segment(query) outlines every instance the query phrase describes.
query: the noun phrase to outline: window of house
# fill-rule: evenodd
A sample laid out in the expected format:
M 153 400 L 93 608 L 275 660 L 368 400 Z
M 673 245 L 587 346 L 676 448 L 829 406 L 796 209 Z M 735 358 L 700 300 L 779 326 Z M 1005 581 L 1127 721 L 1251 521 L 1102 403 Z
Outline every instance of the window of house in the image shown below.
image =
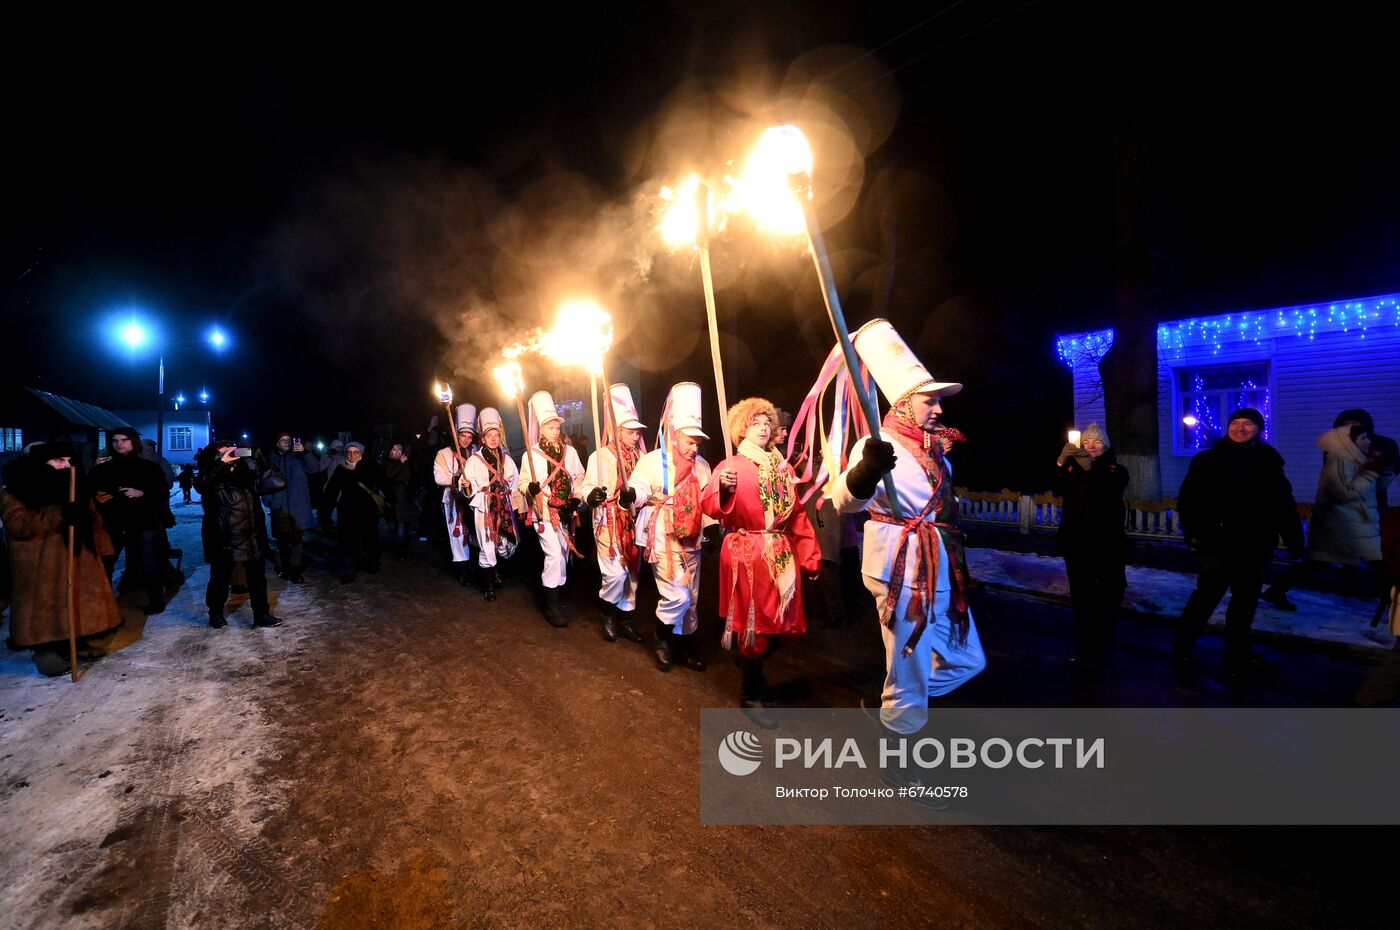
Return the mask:
M 0 451 L 7 452 L 13 452 L 22 451 L 24 445 L 22 431 L 20 428 L 0 428 Z
M 1208 447 L 1226 434 L 1228 414 L 1242 407 L 1254 407 L 1262 412 L 1266 422 L 1263 438 L 1270 439 L 1272 418 L 1271 414 L 1270 365 L 1268 361 L 1180 366 L 1174 372 L 1175 450 L 1177 454 L 1190 455 Z
M 192 427 L 169 427 L 168 445 L 168 451 L 177 452 L 193 451 L 192 438 Z

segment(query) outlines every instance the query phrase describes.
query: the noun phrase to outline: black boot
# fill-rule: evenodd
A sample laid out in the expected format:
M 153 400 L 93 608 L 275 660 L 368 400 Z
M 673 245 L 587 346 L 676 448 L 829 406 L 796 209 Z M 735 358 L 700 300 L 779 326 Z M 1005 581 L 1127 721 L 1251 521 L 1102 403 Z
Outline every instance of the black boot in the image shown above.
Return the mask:
M 686 668 L 696 671 L 705 671 L 708 667 L 706 661 L 700 653 L 700 642 L 695 634 L 680 636 L 682 661 Z
M 224 616 L 221 612 L 211 612 L 209 618 L 209 624 L 211 628 L 220 629 L 227 627 L 227 622 Z
M 470 586 L 470 562 L 466 561 L 454 562 L 455 576 L 458 583 L 465 587 Z
M 279 626 L 283 624 L 283 620 L 269 613 L 255 616 L 253 624 L 253 628 L 270 628 Z
M 620 635 L 627 640 L 637 643 L 643 643 L 645 638 L 641 631 L 637 628 L 633 619 L 634 611 L 624 611 L 618 610 L 617 628 Z
M 561 588 L 543 588 L 543 611 L 545 618 L 550 625 L 557 628 L 562 628 L 568 626 L 568 620 L 562 612 L 560 604 L 560 596 Z
M 486 601 L 491 602 L 496 601 L 496 586 L 497 586 L 494 569 L 490 569 L 482 572 L 483 584 L 483 595 Z
M 669 625 L 657 620 L 655 628 L 654 654 L 658 670 L 668 673 L 674 665 L 672 642 L 674 635 Z
M 609 642 L 615 642 L 618 637 L 615 606 L 609 602 L 600 598 L 600 615 L 602 623 L 601 629 L 602 637 Z
M 762 661 L 738 655 L 736 659 L 741 675 L 741 707 L 750 708 L 772 706 L 772 700 Z

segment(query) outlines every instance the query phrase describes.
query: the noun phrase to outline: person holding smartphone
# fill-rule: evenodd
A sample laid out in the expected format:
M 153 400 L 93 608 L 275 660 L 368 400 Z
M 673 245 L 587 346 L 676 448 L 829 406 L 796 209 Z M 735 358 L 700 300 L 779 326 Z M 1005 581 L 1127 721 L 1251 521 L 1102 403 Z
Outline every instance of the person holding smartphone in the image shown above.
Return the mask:
M 260 455 L 240 448 L 232 440 L 220 440 L 207 447 L 197 482 L 204 510 L 202 537 L 205 560 L 211 568 L 206 597 L 210 627 L 217 629 L 226 627 L 225 606 L 235 565 L 243 566 L 254 616 L 253 627 L 276 627 L 284 622 L 270 613 L 264 567 L 269 547 L 261 495 L 285 489 L 285 482 L 275 468 Z
M 322 461 L 287 430 L 277 434 L 275 448 L 267 455 L 267 460 L 286 480 L 286 488 L 268 496 L 265 501 L 271 513 L 272 532 L 277 543 L 278 575 L 294 583 L 301 583 L 306 565 L 303 547 L 303 534 L 315 527 L 315 516 L 312 509 L 309 476 L 322 470 Z

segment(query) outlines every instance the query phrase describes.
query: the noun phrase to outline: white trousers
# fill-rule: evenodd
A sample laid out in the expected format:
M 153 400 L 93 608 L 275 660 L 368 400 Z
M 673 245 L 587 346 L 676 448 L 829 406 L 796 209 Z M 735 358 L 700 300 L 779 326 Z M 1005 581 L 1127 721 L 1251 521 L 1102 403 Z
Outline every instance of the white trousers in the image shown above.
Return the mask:
M 490 568 L 496 566 L 497 562 L 496 542 L 488 538 L 487 529 L 487 514 L 473 508 L 472 513 L 476 530 L 476 537 L 479 543 L 478 552 L 478 565 L 483 568 Z
M 674 632 L 684 635 L 693 634 L 698 627 L 698 601 L 699 597 L 701 550 L 686 551 L 680 557 L 684 570 L 674 582 L 663 577 L 659 571 L 654 573 L 659 596 L 656 616 L 659 621 L 672 627 Z
M 597 558 L 601 579 L 599 595 L 601 599 L 614 605 L 623 611 L 632 611 L 635 607 L 636 593 L 639 571 L 629 571 L 620 552 L 614 557 L 609 557 L 608 546 L 600 543 L 597 547 Z
M 542 577 L 542 583 L 545 588 L 556 588 L 564 586 L 567 580 L 567 556 L 569 551 L 567 543 L 568 523 L 562 519 L 559 528 L 553 528 L 547 518 L 544 522 L 535 524 L 544 558 Z
M 442 507 L 452 554 L 453 562 L 462 562 L 468 560 L 470 546 L 469 535 L 472 531 L 473 523 L 471 516 L 472 511 L 468 508 L 463 508 L 460 530 L 460 535 L 454 535 L 454 528 L 457 524 L 455 508 L 451 502 L 443 502 Z
M 951 591 L 936 592 L 929 622 L 913 652 L 907 657 L 900 655 L 914 629 L 914 622 L 905 617 L 913 589 L 905 586 L 896 607 L 896 620 L 893 627 L 880 626 L 885 651 L 887 673 L 882 694 L 881 720 L 889 729 L 906 734 L 920 730 L 927 721 L 929 698 L 947 695 L 985 669 L 986 661 L 975 623 L 969 614 L 970 627 L 966 644 L 958 644 L 956 629 L 949 615 Z M 863 581 L 880 606 L 889 588 L 883 580 L 866 575 Z

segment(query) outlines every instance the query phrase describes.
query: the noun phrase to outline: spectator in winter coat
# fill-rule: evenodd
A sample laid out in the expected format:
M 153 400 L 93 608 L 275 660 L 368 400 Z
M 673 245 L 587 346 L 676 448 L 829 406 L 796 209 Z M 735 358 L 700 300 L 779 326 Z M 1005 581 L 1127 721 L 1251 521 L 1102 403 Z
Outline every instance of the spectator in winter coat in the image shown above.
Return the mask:
M 278 434 L 274 449 L 267 457 L 267 461 L 285 478 L 286 488 L 267 496 L 265 501 L 271 512 L 272 531 L 277 543 L 278 575 L 294 583 L 301 583 L 306 565 L 303 548 L 303 533 L 315 527 L 308 477 L 322 470 L 323 463 L 295 437 L 285 431 Z
M 125 550 L 127 559 L 127 571 L 140 580 L 147 593 L 146 613 L 160 613 L 164 608 L 165 529 L 175 524 L 169 503 L 168 487 L 158 464 L 140 456 L 140 436 L 135 430 L 123 427 L 109 431 L 110 457 L 92 469 L 91 482 L 101 515 L 113 541 L 114 553 L 106 559 L 109 573 L 114 569 L 118 554 Z
M 1111 649 L 1113 632 L 1126 588 L 1126 515 L 1123 495 L 1129 480 L 1128 471 L 1117 462 L 1106 433 L 1097 423 L 1085 427 L 1079 445 L 1067 444 L 1058 457 L 1054 491 L 1064 501 L 1056 549 L 1064 559 L 1069 583 L 1079 661 L 1095 663 Z
M 418 476 L 416 463 L 410 463 L 410 452 L 402 442 L 391 445 L 383 470 L 395 519 L 394 553 L 401 560 L 406 556 L 406 547 L 412 527 L 418 519 Z
M 227 626 L 224 612 L 235 564 L 243 567 L 254 616 L 254 627 L 275 627 L 284 622 L 270 613 L 265 573 L 265 563 L 269 548 L 266 524 L 259 492 L 278 490 L 284 483 L 274 468 L 259 456 L 240 456 L 238 447 L 230 440 L 221 440 L 207 447 L 205 460 L 201 465 L 197 486 L 204 510 L 202 533 L 205 560 L 211 567 L 206 597 L 210 626 L 217 629 Z
M 176 480 L 175 470 L 170 462 L 157 451 L 156 442 L 151 439 L 142 439 L 141 457 L 149 461 L 156 463 L 161 470 L 166 486 L 167 493 L 173 488 Z
M 1297 607 L 1287 599 L 1288 591 L 1318 568 L 1329 564 L 1365 561 L 1371 568 L 1379 591 L 1389 587 L 1379 581 L 1386 576 L 1381 560 L 1379 517 L 1376 490 L 1382 466 L 1378 458 L 1372 456 L 1371 438 L 1365 427 L 1343 425 L 1323 433 L 1316 442 L 1325 455 L 1310 523 L 1306 558 L 1289 568 L 1263 596 L 1264 601 L 1282 610 L 1296 611 Z
M 74 631 L 79 639 L 79 658 L 98 659 L 106 652 L 86 640 L 118 626 L 121 620 L 101 557 L 111 549 L 110 539 L 79 475 L 75 502 L 69 504 L 69 489 L 75 453 L 72 443 L 60 442 L 36 445 L 32 451 L 5 464 L 0 492 L 0 516 L 9 539 L 12 580 L 9 643 L 15 649 L 33 649 L 36 668 L 48 677 L 69 672 L 68 569 L 73 566 Z M 76 556 L 69 559 L 68 528 L 75 529 Z
M 1376 485 L 1378 511 L 1384 513 L 1391 505 L 1388 498 L 1389 487 L 1400 467 L 1400 446 L 1395 439 L 1378 434 L 1371 414 L 1364 409 L 1355 408 L 1341 411 L 1334 421 L 1333 427 L 1358 425 L 1364 427 L 1370 437 L 1371 445 L 1371 456 L 1378 464 L 1378 477 Z
M 1172 667 L 1180 673 L 1192 668 L 1192 647 L 1227 590 L 1232 594 L 1226 617 L 1226 670 L 1235 676 L 1270 665 L 1251 653 L 1249 635 L 1262 585 L 1263 572 L 1281 538 L 1294 558 L 1303 551 L 1302 527 L 1280 454 L 1260 438 L 1265 424 L 1260 411 L 1244 407 L 1229 414 L 1227 435 L 1193 458 L 1178 497 L 1178 514 L 1187 543 L 1199 553 L 1201 566 L 1196 587 L 1178 621 L 1171 656 Z
M 195 479 L 195 474 L 193 465 L 189 463 L 185 463 L 181 467 L 180 471 L 177 477 L 177 481 L 182 490 L 183 498 L 184 503 L 192 503 L 192 491 Z
M 340 579 L 343 584 L 355 581 L 357 566 L 363 563 L 371 574 L 377 573 L 380 566 L 378 530 L 380 509 L 376 495 L 381 494 L 384 487 L 383 471 L 373 462 L 364 458 L 364 446 L 358 442 L 351 442 L 345 448 L 345 460 L 328 480 L 325 494 L 337 509 L 337 551 L 341 563 Z

